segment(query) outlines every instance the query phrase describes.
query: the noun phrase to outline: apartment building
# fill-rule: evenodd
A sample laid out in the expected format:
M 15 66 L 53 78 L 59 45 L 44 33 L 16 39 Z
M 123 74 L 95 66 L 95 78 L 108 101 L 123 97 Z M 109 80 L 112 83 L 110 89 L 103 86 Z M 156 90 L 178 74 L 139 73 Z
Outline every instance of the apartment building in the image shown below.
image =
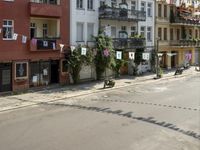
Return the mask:
M 93 36 L 97 36 L 99 28 L 98 12 L 99 4 L 99 0 L 71 0 L 70 5 L 70 43 L 72 46 L 76 46 L 81 45 L 86 47 L 90 47 L 90 48 L 95 46 L 95 42 L 94 41 Z M 80 74 L 80 79 L 82 80 L 86 80 L 95 78 L 94 67 L 90 65 L 88 66 L 83 66 L 81 71 Z
M 114 49 L 116 50 L 123 51 L 124 55 L 124 58 L 127 59 L 127 53 L 130 52 L 136 52 L 136 49 L 143 49 L 151 55 L 151 53 L 154 48 L 154 25 L 155 21 L 154 14 L 154 1 L 152 0 L 101 0 L 100 2 L 99 15 L 99 21 L 100 27 L 107 30 L 108 29 L 107 33 L 113 40 Z M 144 72 L 150 69 L 150 61 L 146 61 L 145 65 L 141 65 L 143 66 L 143 72 Z M 128 64 L 128 73 L 132 72 L 132 66 Z
M 64 83 L 68 81 L 68 75 L 63 65 L 64 55 L 61 53 L 59 44 L 64 43 L 65 45 L 69 45 L 69 1 L 67 0 L 1 0 L 0 27 L 0 92 L 12 91 L 28 89 L 29 87 L 38 86 L 44 86 L 48 85 L 52 83 Z
M 159 52 L 161 52 L 160 63 L 161 66 L 167 68 L 172 68 L 190 63 L 191 64 L 198 63 L 200 58 L 199 56 L 199 52 L 200 44 L 199 46 L 200 32 L 199 28 L 200 24 L 200 20 L 199 16 L 195 15 L 195 12 L 199 12 L 197 7 L 196 9 L 193 5 L 186 7 L 185 3 L 181 3 L 180 6 L 177 6 L 176 3 L 169 2 L 165 0 L 157 0 L 156 7 L 156 37 L 160 37 L 158 42 L 159 46 Z

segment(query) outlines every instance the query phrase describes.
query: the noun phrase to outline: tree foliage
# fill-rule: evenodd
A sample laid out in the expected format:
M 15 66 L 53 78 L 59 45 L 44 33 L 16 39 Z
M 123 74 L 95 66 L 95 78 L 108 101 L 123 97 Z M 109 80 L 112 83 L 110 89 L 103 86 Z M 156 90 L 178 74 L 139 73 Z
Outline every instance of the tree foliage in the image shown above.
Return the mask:
M 97 45 L 96 46 L 97 54 L 96 52 L 95 62 L 97 78 L 97 80 L 100 80 L 102 76 L 102 75 L 106 70 L 106 68 L 108 68 L 112 69 L 112 66 L 115 66 L 115 51 L 113 50 L 112 39 L 107 36 L 104 35 L 102 31 L 100 31 L 97 37 L 94 37 Z
M 84 64 L 86 65 L 90 65 L 92 63 L 93 59 L 93 57 L 91 49 L 87 48 L 87 50 L 86 55 L 82 55 L 81 52 L 82 47 L 80 46 L 76 47 L 73 51 L 73 52 L 68 53 L 66 57 L 67 61 L 69 65 L 71 74 L 72 74 L 73 82 L 75 84 L 79 81 L 80 77 L 80 73 L 81 69 Z

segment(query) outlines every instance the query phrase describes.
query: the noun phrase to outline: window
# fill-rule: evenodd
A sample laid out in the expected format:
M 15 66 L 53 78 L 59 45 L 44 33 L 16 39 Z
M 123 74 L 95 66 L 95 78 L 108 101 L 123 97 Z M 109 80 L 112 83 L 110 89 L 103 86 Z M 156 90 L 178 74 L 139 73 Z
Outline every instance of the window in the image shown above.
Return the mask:
M 30 35 L 31 39 L 35 37 L 37 37 L 37 36 L 36 33 L 37 35 L 36 28 L 36 24 L 34 23 L 30 23 Z
M 177 29 L 177 40 L 180 40 L 180 29 Z
M 146 3 L 145 2 L 141 2 L 141 11 L 145 11 L 146 8 L 145 7 Z
M 136 9 L 136 1 L 131 1 L 131 15 L 136 15 L 136 11 L 135 13 Z
M 148 27 L 147 30 L 147 41 L 152 41 L 152 27 Z
M 161 41 L 162 39 L 162 28 L 158 28 L 158 36 L 160 39 Z
M 77 0 L 77 8 L 79 9 L 83 9 L 83 0 Z
M 199 30 L 199 39 L 200 37 L 200 28 Z
M 131 28 L 131 36 L 135 36 L 136 34 L 136 28 L 137 27 L 133 26 Z
M 64 72 L 68 72 L 69 68 L 68 70 L 69 65 L 67 60 L 63 60 L 61 61 L 62 69 L 63 74 Z
M 131 9 L 132 11 L 136 10 L 136 1 L 131 1 Z
M 87 41 L 92 41 L 92 37 L 94 34 L 94 24 L 92 23 L 88 23 L 87 26 Z
M 105 1 L 101 0 L 100 1 L 100 7 L 105 5 Z
M 196 28 L 195 33 L 195 38 L 198 38 L 198 30 Z
M 164 28 L 164 40 L 167 40 L 167 28 Z
M 173 28 L 171 28 L 170 31 L 170 40 L 174 40 L 173 37 Z
M 152 17 L 152 3 L 148 3 L 147 14 L 148 17 Z
M 3 39 L 12 39 L 14 31 L 14 25 L 13 20 L 3 20 Z
M 77 34 L 76 38 L 77 36 L 77 41 L 84 41 L 84 24 L 82 23 L 77 23 Z
M 164 5 L 164 17 L 167 18 L 167 14 L 168 8 L 167 10 L 167 5 Z
M 48 25 L 47 24 L 43 24 L 43 37 L 47 37 L 48 35 Z
M 192 39 L 192 29 L 189 29 L 189 35 Z
M 158 17 L 162 17 L 162 5 L 160 4 L 158 4 L 158 15 L 157 13 Z
M 15 65 L 15 79 L 27 79 L 28 77 L 28 62 L 16 62 Z
M 145 28 L 146 27 L 142 26 L 140 32 L 141 37 L 145 37 Z
M 93 0 L 88 0 L 88 10 L 93 10 Z
M 111 36 L 112 38 L 116 38 L 116 27 L 112 26 L 111 29 Z
M 114 7 L 114 9 L 117 5 L 117 1 L 115 0 L 111 0 L 111 7 Z
M 126 31 L 126 26 L 121 26 L 121 30 L 124 31 Z

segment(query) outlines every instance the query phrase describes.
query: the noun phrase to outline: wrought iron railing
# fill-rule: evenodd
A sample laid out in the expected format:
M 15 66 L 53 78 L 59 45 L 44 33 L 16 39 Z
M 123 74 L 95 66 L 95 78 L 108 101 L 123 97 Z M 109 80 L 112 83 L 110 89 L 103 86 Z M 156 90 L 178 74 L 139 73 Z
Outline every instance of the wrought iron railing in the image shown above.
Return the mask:
M 55 50 L 56 49 L 56 45 L 57 39 L 55 38 L 56 39 L 52 38 L 36 38 L 36 45 L 38 50 L 48 50 L 46 49 L 50 50 L 48 49 Z
M 99 10 L 99 18 L 102 19 L 118 20 L 123 21 L 145 21 L 146 19 L 146 12 L 137 10 L 133 10 L 117 8 L 107 7 L 100 7 Z
M 123 48 L 127 49 L 140 48 L 144 48 L 145 46 L 145 38 L 114 38 L 112 39 L 113 41 L 113 45 L 115 49 L 125 49 Z
M 59 1 L 57 0 L 51 0 L 47 1 L 49 0 L 44 1 L 30 0 L 30 2 L 35 3 L 46 4 L 59 5 Z
M 175 40 L 177 41 L 174 40 L 172 41 L 170 41 L 170 46 L 179 46 L 194 47 L 200 47 L 200 40 Z
M 175 17 L 174 19 L 169 22 L 173 23 L 177 23 L 191 25 L 200 25 L 200 20 L 198 19 L 186 19 L 179 17 Z

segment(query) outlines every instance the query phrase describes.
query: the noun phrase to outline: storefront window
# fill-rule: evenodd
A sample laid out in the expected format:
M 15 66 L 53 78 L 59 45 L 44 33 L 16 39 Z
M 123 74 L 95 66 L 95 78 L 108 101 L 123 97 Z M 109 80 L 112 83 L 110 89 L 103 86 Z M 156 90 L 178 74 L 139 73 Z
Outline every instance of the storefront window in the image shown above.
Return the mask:
M 41 61 L 37 62 L 31 62 L 30 65 L 30 86 L 35 86 L 48 85 L 50 81 L 49 77 L 50 63 L 49 61 Z
M 27 72 L 28 68 L 27 70 L 28 64 L 28 62 L 16 62 L 15 67 L 15 79 L 18 79 L 16 80 L 20 79 L 24 79 L 28 78 L 28 73 Z

